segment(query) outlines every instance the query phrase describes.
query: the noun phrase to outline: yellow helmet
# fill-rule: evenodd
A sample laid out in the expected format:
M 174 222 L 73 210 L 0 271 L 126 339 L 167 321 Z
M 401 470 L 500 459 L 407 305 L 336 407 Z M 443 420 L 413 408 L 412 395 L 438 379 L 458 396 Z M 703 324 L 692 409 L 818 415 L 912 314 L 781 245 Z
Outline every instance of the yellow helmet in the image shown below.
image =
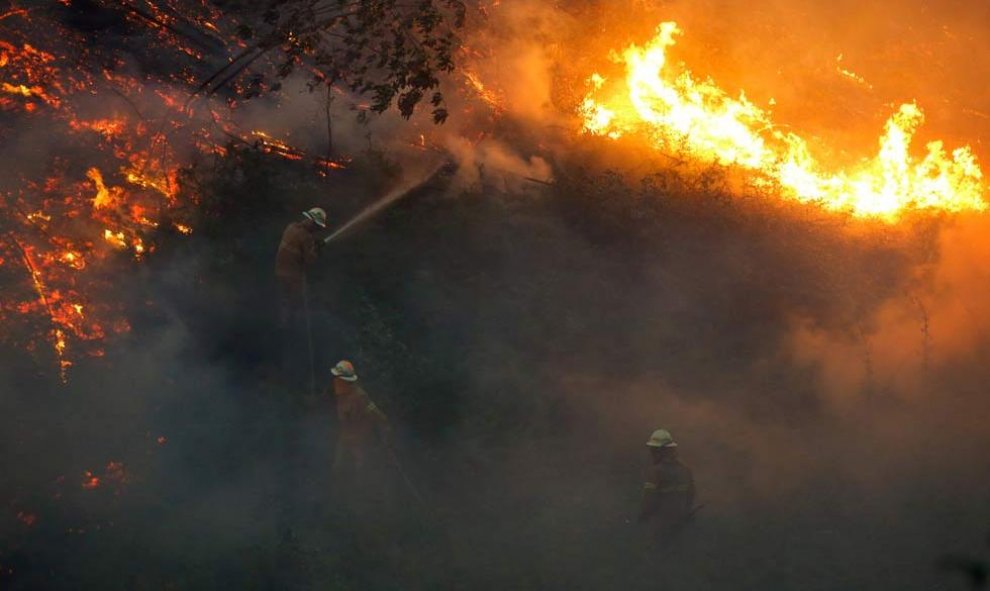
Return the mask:
M 354 366 L 350 361 L 345 360 L 341 360 L 331 369 L 331 373 L 336 377 L 348 382 L 356 382 L 358 379 Z
M 321 228 L 326 228 L 327 214 L 322 208 L 314 207 L 303 213 L 303 216 L 312 221 Z
M 677 443 L 674 441 L 670 432 L 665 429 L 657 429 L 652 434 L 646 444 L 648 447 L 659 448 L 677 447 Z

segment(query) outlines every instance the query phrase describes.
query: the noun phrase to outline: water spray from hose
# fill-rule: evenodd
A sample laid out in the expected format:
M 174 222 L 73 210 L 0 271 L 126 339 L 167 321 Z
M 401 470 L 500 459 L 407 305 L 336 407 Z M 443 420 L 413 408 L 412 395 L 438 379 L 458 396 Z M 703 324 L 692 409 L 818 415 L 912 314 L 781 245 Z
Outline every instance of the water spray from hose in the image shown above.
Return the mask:
M 324 239 L 324 244 L 328 244 L 339 238 L 361 223 L 373 217 L 391 205 L 402 199 L 434 178 L 444 167 L 447 163 L 441 162 L 427 169 L 424 175 L 418 175 L 395 187 L 378 200 L 367 207 L 357 215 Z

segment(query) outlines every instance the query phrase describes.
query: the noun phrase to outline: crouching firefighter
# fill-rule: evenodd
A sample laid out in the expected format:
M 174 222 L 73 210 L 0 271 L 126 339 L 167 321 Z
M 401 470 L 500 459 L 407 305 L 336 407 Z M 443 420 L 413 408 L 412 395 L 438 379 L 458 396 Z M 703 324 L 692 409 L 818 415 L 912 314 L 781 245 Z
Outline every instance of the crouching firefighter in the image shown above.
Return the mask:
M 696 510 L 694 506 L 695 489 L 692 471 L 679 460 L 677 444 L 666 429 L 657 429 L 652 434 L 646 444 L 650 454 L 650 466 L 646 468 L 643 481 L 642 500 L 639 521 L 650 525 L 655 540 L 662 544 L 677 535 L 690 520 Z

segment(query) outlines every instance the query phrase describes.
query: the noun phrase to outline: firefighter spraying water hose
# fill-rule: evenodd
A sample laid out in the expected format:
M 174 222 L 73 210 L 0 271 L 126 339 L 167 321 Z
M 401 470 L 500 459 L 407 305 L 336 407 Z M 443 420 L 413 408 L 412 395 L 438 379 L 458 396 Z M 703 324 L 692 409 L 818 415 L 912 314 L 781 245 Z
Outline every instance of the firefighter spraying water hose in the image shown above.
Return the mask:
M 277 251 L 275 263 L 275 274 L 278 286 L 278 327 L 291 338 L 304 325 L 309 354 L 308 359 L 309 387 L 310 395 L 315 395 L 315 363 L 308 290 L 307 272 L 318 257 L 322 243 L 317 239 L 316 234 L 327 227 L 327 214 L 322 208 L 314 207 L 302 213 L 302 220 L 293 221 L 285 228 Z M 285 367 L 287 371 L 293 373 L 297 371 L 294 367 Z

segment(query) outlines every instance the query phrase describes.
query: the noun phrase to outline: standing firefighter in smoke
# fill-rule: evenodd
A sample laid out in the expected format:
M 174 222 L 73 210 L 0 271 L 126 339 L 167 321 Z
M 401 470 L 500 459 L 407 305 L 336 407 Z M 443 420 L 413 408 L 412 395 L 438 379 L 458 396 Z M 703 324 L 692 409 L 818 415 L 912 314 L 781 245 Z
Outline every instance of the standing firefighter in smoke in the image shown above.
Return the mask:
M 305 310 L 307 294 L 306 277 L 307 268 L 316 260 L 322 241 L 317 239 L 316 233 L 327 226 L 327 217 L 325 211 L 317 206 L 303 213 L 304 219 L 290 223 L 284 231 L 276 254 L 275 273 L 278 284 L 279 326 L 283 329 L 294 327 Z
M 694 511 L 693 507 L 695 490 L 692 471 L 678 459 L 678 447 L 668 430 L 656 429 L 645 445 L 649 448 L 651 464 L 645 471 L 639 522 L 651 524 L 655 541 L 662 543 L 680 531 L 688 522 Z
M 282 235 L 275 259 L 274 269 L 277 285 L 278 324 L 281 334 L 280 348 L 274 365 L 278 366 L 281 384 L 285 395 L 279 397 L 280 407 L 273 418 L 280 432 L 275 442 L 280 456 L 278 481 L 281 487 L 279 513 L 283 526 L 291 528 L 301 513 L 307 510 L 316 485 L 307 481 L 309 456 L 303 441 L 304 430 L 301 426 L 310 412 L 302 395 L 304 382 L 309 381 L 309 394 L 312 398 L 316 396 L 313 346 L 308 314 L 307 271 L 317 258 L 322 242 L 316 234 L 328 224 L 325 211 L 317 206 L 302 213 L 302 219 L 289 223 Z
M 377 496 L 374 489 L 385 482 L 377 482 L 383 476 L 386 459 L 391 456 L 390 426 L 387 418 L 358 383 L 358 377 L 352 363 L 343 359 L 331 371 L 333 378 L 331 388 L 336 401 L 338 433 L 334 459 L 333 472 L 335 485 L 365 498 Z

